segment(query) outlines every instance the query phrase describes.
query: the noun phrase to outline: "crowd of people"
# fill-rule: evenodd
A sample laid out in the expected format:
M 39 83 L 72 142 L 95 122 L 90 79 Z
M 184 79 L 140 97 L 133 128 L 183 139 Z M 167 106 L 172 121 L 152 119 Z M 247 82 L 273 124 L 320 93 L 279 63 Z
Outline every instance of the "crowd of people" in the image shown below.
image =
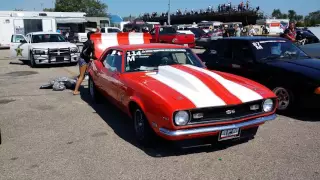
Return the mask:
M 231 0 L 229 3 L 221 4 L 220 4 L 214 8 L 216 6 L 212 6 L 210 5 L 205 9 L 193 10 L 195 9 L 188 10 L 187 7 L 184 11 L 180 9 L 177 9 L 176 12 L 171 14 L 173 16 L 191 15 L 204 14 L 216 13 L 235 12 L 255 11 L 259 11 L 260 9 L 260 7 L 252 8 L 250 5 L 249 0 L 245 1 L 247 2 L 241 2 L 237 5 L 236 6 L 232 5 Z M 149 18 L 160 17 L 158 16 L 163 17 L 168 16 L 168 12 L 164 13 L 165 12 L 160 13 L 154 12 L 152 13 L 144 13 L 140 15 L 140 17 Z

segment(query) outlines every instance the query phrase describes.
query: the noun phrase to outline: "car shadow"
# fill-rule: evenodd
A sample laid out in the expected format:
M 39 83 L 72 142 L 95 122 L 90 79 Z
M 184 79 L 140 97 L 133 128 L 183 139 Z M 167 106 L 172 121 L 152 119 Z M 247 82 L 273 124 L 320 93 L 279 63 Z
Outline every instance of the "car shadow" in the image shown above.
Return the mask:
M 320 109 L 305 108 L 301 108 L 301 109 L 288 112 L 284 113 L 278 113 L 278 114 L 291 118 L 302 121 L 306 121 L 313 122 L 320 121 Z
M 135 138 L 134 133 L 133 123 L 131 119 L 125 114 L 107 100 L 103 100 L 102 103 L 97 104 L 92 101 L 89 94 L 87 86 L 80 89 L 82 100 L 92 107 L 99 116 L 111 127 L 118 136 L 127 142 L 143 151 L 148 155 L 152 157 L 161 157 L 178 156 L 198 153 L 209 152 L 213 152 L 223 150 L 233 146 L 247 142 L 252 139 L 243 139 L 235 141 L 218 142 L 216 136 L 214 139 L 213 137 L 191 140 L 182 141 L 176 142 L 167 141 L 159 138 L 155 139 L 154 143 L 147 147 L 143 147 L 139 145 Z

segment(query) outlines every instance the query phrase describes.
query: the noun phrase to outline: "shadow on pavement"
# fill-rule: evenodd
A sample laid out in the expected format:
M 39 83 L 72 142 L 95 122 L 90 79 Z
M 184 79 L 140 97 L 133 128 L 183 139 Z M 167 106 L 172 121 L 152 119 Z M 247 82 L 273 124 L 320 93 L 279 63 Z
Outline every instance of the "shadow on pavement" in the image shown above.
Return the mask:
M 278 113 L 280 114 L 287 117 L 302 121 L 308 121 L 313 122 L 320 121 L 320 108 L 318 109 L 303 108 L 289 112 L 283 113 Z
M 155 143 L 151 145 L 147 148 L 140 146 L 135 139 L 134 132 L 133 123 L 131 119 L 125 114 L 121 112 L 118 108 L 113 105 L 106 100 L 103 101 L 103 103 L 97 104 L 93 103 L 88 92 L 88 88 L 83 87 L 80 89 L 81 93 L 81 98 L 90 105 L 101 118 L 110 126 L 119 137 L 136 147 L 142 150 L 147 154 L 152 157 L 160 157 L 177 156 L 198 153 L 219 151 L 235 145 L 241 144 L 247 142 L 251 139 L 246 139 L 235 141 L 217 142 L 217 137 L 206 138 L 200 139 L 183 141 L 175 142 L 170 142 L 159 138 L 155 139 Z
M 63 64 L 51 64 L 39 65 L 35 68 L 37 69 L 38 68 L 52 68 L 67 67 L 74 66 L 78 64 L 76 63 L 65 63 Z M 12 61 L 8 63 L 11 65 L 22 65 L 29 66 L 31 68 L 29 63 L 25 61 Z

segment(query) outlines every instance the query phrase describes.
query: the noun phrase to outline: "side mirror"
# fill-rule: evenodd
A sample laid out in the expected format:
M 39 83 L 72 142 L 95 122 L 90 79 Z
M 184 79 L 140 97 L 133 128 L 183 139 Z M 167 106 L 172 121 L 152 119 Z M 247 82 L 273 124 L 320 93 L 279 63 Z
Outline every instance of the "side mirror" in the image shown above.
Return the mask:
M 20 40 L 20 43 L 27 43 L 27 41 L 25 40 Z

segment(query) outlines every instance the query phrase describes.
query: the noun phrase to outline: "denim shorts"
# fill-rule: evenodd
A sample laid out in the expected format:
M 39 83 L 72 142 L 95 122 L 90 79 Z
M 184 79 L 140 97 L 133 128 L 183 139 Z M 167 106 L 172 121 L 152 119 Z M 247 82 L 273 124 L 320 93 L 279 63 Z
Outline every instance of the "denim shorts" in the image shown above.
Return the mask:
M 88 64 L 83 58 L 79 57 L 79 61 L 78 62 L 80 67 L 81 67 Z

